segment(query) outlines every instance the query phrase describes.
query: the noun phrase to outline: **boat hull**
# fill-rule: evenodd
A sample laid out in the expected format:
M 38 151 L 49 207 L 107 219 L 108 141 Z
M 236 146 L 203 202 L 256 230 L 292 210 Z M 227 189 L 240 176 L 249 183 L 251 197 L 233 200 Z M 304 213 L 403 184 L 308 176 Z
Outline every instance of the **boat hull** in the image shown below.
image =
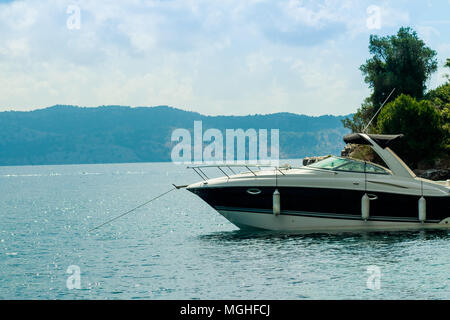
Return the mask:
M 361 199 L 365 192 L 358 190 L 348 190 L 296 187 L 277 187 L 281 195 L 281 215 L 273 215 L 273 197 L 274 187 L 253 187 L 187 188 L 201 198 L 232 223 L 242 229 L 256 229 L 288 231 L 371 230 L 394 230 L 432 228 L 447 228 L 450 223 L 450 197 L 427 197 L 427 217 L 423 224 L 419 221 L 418 210 L 418 201 L 420 197 L 416 195 L 382 193 L 378 192 L 371 192 L 377 199 L 370 202 L 370 215 L 366 222 L 362 219 L 361 210 Z M 261 191 L 256 194 L 249 193 L 249 191 Z
M 229 221 L 242 230 L 264 230 L 296 232 L 328 232 L 351 231 L 392 231 L 403 230 L 426 229 L 441 229 L 446 228 L 450 229 L 450 218 L 438 223 L 404 222 L 375 220 L 364 221 L 358 217 L 348 218 L 338 217 L 334 218 L 321 216 L 313 213 L 306 212 L 288 213 L 290 214 L 283 213 L 277 216 L 269 212 L 264 211 L 232 210 L 218 209 L 216 210 Z

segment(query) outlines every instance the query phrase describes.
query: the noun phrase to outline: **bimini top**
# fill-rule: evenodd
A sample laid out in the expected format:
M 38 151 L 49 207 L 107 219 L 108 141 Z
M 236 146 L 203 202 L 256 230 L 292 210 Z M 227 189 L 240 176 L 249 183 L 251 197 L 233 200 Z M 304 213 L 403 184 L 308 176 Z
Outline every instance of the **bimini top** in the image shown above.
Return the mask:
M 393 142 L 403 138 L 403 134 L 390 135 L 376 134 L 369 134 L 354 133 L 344 136 L 344 142 L 347 143 L 367 145 L 372 145 L 372 143 L 368 140 L 367 140 L 365 136 L 367 136 L 384 149 L 385 148 L 392 144 Z

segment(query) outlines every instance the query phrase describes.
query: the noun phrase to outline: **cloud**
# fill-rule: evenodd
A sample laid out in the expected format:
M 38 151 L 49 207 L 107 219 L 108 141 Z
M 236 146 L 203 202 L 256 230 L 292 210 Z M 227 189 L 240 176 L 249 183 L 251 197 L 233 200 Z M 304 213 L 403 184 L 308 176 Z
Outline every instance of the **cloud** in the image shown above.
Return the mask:
M 440 36 L 440 32 L 435 28 L 430 26 L 421 25 L 416 28 L 419 36 L 422 39 L 426 42 L 429 42 L 432 38 L 436 36 L 438 37 Z
M 0 12 L 0 16 L 2 23 L 7 28 L 15 30 L 21 30 L 29 28 L 36 22 L 37 13 L 35 9 L 29 6 L 24 2 L 14 1 L 16 2 L 2 2 L 5 4 L 0 3 L 1 8 Z
M 399 2 L 383 2 L 347 0 L 300 1 L 232 0 L 222 1 L 200 0 L 134 0 L 125 2 L 105 0 L 23 0 L 10 2 L 0 1 L 0 109 L 29 109 L 57 104 L 73 104 L 92 106 L 107 104 L 142 105 L 167 104 L 210 114 L 257 113 L 280 111 L 302 112 L 310 114 L 333 113 L 341 114 L 353 112 L 368 92 L 358 67 L 366 59 L 368 35 L 374 32 L 388 32 L 411 19 L 407 11 Z M 380 30 L 369 30 L 366 25 L 367 7 L 375 3 L 381 8 L 383 24 Z M 68 29 L 68 5 L 77 5 L 80 9 L 80 29 Z

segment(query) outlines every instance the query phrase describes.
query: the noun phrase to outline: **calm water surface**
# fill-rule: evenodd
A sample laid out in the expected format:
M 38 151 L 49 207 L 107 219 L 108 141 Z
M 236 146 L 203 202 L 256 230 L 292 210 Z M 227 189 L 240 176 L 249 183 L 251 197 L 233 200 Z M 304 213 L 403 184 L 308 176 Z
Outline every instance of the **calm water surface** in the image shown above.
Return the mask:
M 197 181 L 199 177 L 184 167 L 166 163 L 8 167 L 0 167 L 0 299 L 450 299 L 450 231 L 439 231 L 386 233 L 289 235 L 266 232 L 256 233 L 241 232 L 198 198 L 184 190 L 174 191 L 139 210 L 91 233 L 87 230 L 138 205 L 171 188 L 171 183 L 184 184 Z M 72 265 L 80 266 L 81 289 L 68 290 L 66 283 L 69 276 L 67 268 Z M 368 288 L 368 266 L 378 266 L 381 271 L 379 290 Z

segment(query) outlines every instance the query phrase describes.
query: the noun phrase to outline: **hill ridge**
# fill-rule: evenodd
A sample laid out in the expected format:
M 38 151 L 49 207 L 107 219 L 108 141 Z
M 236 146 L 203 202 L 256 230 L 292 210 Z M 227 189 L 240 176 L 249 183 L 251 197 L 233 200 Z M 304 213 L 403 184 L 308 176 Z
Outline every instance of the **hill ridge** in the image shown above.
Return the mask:
M 224 132 L 225 129 L 280 129 L 280 158 L 302 158 L 310 155 L 339 153 L 344 144 L 341 137 L 349 131 L 342 126 L 341 120 L 348 116 L 335 116 L 331 115 L 313 116 L 284 112 L 280 113 L 230 116 L 226 115 L 214 116 L 206 115 L 169 106 L 140 107 L 114 106 L 83 107 L 70 105 L 56 105 L 30 111 L 0 111 L 0 165 L 27 165 L 137 162 L 170 161 L 171 150 L 175 143 L 171 141 L 171 132 L 177 128 L 185 128 L 192 132 L 194 121 L 202 120 L 203 129 L 216 128 Z

